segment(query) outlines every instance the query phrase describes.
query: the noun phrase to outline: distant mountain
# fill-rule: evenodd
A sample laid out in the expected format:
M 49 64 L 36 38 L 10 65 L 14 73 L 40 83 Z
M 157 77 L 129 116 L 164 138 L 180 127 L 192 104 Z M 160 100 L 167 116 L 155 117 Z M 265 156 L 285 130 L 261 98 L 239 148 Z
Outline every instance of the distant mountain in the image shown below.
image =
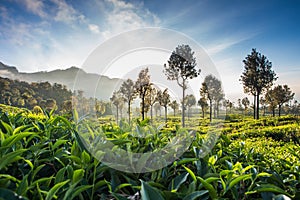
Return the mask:
M 47 72 L 43 71 L 33 73 L 29 73 L 19 72 L 16 67 L 6 65 L 0 62 L 0 75 L 1 77 L 29 82 L 45 82 L 47 81 L 52 84 L 59 83 L 65 85 L 73 91 L 76 90 L 84 90 L 84 96 L 89 97 L 97 97 L 98 99 L 107 100 L 111 97 L 113 90 L 119 87 L 123 80 L 116 78 L 112 79 L 106 76 L 96 74 L 92 73 L 87 73 L 81 69 L 76 67 L 71 67 L 64 70 L 60 70 L 60 69 Z

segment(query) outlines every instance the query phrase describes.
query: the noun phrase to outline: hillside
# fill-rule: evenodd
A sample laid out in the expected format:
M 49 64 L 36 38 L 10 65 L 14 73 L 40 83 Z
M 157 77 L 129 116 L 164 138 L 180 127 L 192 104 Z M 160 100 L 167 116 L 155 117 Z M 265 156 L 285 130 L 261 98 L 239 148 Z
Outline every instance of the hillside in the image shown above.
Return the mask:
M 41 72 L 29 73 L 19 72 L 17 67 L 9 66 L 4 64 L 0 61 L 0 76 L 6 78 L 15 80 L 17 79 L 21 81 L 32 82 L 44 82 L 49 81 L 51 84 L 58 83 L 65 85 L 73 91 L 76 90 L 83 90 L 86 97 L 95 97 L 99 99 L 107 100 L 109 99 L 114 88 L 120 84 L 121 80 L 116 78 L 111 79 L 109 77 L 91 73 L 87 73 L 81 69 L 76 67 L 71 67 L 67 69 L 63 70 L 59 70 L 59 69 L 47 72 L 43 71 Z M 102 85 L 96 88 L 96 85 L 100 78 Z M 75 82 L 76 76 L 81 78 Z

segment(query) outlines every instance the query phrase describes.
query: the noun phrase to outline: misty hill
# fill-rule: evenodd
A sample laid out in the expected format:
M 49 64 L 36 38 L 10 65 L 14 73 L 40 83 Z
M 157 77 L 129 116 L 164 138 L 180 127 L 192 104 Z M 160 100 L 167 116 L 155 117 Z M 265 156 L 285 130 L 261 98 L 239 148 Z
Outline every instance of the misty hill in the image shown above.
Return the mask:
M 30 82 L 45 82 L 47 81 L 52 84 L 55 83 L 59 83 L 67 86 L 67 88 L 73 90 L 71 91 L 78 90 L 84 90 L 84 96 L 89 97 L 95 97 L 99 99 L 105 100 L 109 100 L 111 96 L 112 92 L 116 87 L 117 89 L 123 80 L 115 78 L 112 79 L 108 77 L 92 73 L 87 73 L 81 69 L 76 67 L 72 67 L 64 70 L 55 70 L 47 72 L 43 71 L 33 73 L 29 73 L 19 72 L 16 67 L 6 65 L 0 62 L 0 76 L 6 78 L 23 81 Z M 101 85 L 97 86 L 97 84 L 100 80 Z

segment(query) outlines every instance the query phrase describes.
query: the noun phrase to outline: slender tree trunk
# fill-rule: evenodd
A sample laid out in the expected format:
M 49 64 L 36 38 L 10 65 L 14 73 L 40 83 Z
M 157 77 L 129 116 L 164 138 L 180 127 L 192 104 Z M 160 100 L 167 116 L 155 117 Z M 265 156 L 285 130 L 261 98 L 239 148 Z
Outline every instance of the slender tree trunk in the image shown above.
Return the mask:
M 123 110 L 121 106 L 120 111 L 120 120 L 122 120 L 123 116 Z
M 204 108 L 202 108 L 202 117 L 204 120 Z
M 214 117 L 215 119 L 216 117 L 216 107 L 215 105 L 213 109 Z
M 167 106 L 165 106 L 165 122 L 167 128 Z
M 174 113 L 174 118 L 176 114 L 175 112 L 175 109 L 173 109 Z
M 256 104 L 257 109 L 256 116 L 257 114 L 257 119 L 259 119 L 259 96 L 260 96 L 258 92 L 257 97 L 257 103 L 256 101 L 257 106 Z
M 143 95 L 142 102 L 142 109 L 141 114 L 142 112 L 142 120 L 146 119 L 145 118 L 144 113 L 145 115 L 144 110 L 145 97 Z
M 256 94 L 254 94 L 254 98 L 253 111 L 253 116 L 255 120 L 256 118 Z
M 151 104 L 150 106 L 150 114 L 151 122 L 153 122 L 153 108 Z
M 130 108 L 131 103 L 129 100 L 128 105 L 128 119 L 129 125 L 131 122 L 131 106 Z
M 210 100 L 210 122 L 212 122 L 212 100 Z
M 274 118 L 275 116 L 275 108 L 273 106 L 272 110 L 272 114 Z
M 182 99 L 182 127 L 185 127 L 185 108 L 184 104 L 185 92 L 185 82 L 183 82 L 183 86 Z
M 117 115 L 116 116 L 116 120 L 118 124 L 119 118 L 118 120 L 119 116 L 119 108 L 120 107 L 116 106 Z
M 278 115 L 280 118 L 281 114 L 281 105 L 279 103 L 278 111 Z

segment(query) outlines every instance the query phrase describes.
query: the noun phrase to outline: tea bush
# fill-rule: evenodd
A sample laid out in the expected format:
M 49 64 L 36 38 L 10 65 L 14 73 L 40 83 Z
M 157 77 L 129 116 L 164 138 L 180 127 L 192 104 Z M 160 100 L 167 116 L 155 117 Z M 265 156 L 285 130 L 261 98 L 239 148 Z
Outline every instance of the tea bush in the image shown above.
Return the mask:
M 293 133 L 295 138 L 299 138 L 298 131 L 299 126 L 295 118 L 290 116 L 273 119 L 268 118 L 257 120 L 244 119 L 236 122 L 225 121 L 220 129 L 217 121 L 210 126 L 206 118 L 201 122 L 192 118 L 197 125 L 192 129 L 196 130 L 193 141 L 187 151 L 173 162 L 167 166 L 152 172 L 138 173 L 128 173 L 112 169 L 93 157 L 80 137 L 94 139 L 99 133 L 103 134 L 119 148 L 128 149 L 134 152 L 146 152 L 165 145 L 178 133 L 177 118 L 168 127 L 161 130 L 151 126 L 145 122 L 137 121 L 135 125 L 139 134 L 145 134 L 146 137 L 133 137 L 130 133 L 132 127 L 124 122 L 117 125 L 109 120 L 104 124 L 94 121 L 86 121 L 86 135 L 80 135 L 78 131 L 81 127 L 75 123 L 78 119 L 73 122 L 64 117 L 47 113 L 36 115 L 26 111 L 7 107 L 0 112 L 0 199 L 135 199 L 186 199 L 300 199 L 300 147 L 292 138 Z M 201 156 L 205 147 L 209 145 L 205 139 L 208 130 L 223 132 L 214 147 L 205 157 Z

